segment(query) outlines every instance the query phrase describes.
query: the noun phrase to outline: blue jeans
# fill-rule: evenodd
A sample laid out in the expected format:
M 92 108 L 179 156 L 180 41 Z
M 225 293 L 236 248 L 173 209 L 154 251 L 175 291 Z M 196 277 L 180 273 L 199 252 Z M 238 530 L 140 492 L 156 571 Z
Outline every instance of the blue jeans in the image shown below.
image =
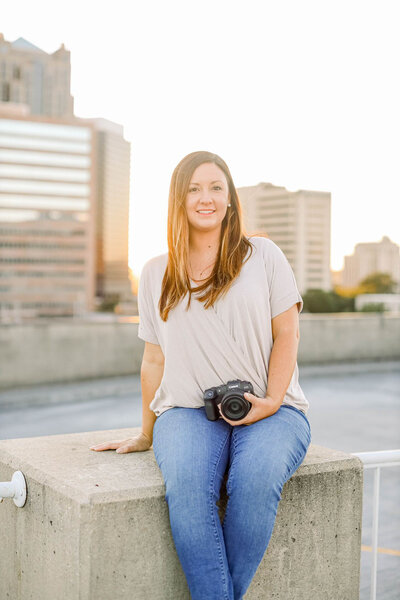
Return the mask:
M 250 425 L 232 426 L 220 417 L 217 421 L 208 421 L 204 408 L 174 407 L 165 411 L 155 421 L 153 433 L 153 451 L 164 480 L 172 534 L 176 550 L 188 584 L 192 600 L 240 600 L 245 593 L 267 549 L 272 533 L 283 486 L 302 463 L 311 440 L 310 423 L 303 412 L 291 406 L 282 405 L 275 414 Z M 228 500 L 222 525 L 216 505 L 227 466 L 229 470 L 226 485 Z

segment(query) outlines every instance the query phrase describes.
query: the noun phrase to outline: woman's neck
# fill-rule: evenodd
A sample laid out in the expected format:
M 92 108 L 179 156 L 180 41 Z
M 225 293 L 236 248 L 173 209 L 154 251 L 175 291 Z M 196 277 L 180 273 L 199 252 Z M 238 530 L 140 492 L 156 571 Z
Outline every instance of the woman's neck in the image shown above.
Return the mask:
M 198 257 L 202 256 L 206 257 L 217 253 L 219 246 L 220 236 L 220 232 L 211 231 L 213 232 L 200 232 L 202 233 L 195 232 L 191 232 L 189 242 L 189 246 L 190 254 Z

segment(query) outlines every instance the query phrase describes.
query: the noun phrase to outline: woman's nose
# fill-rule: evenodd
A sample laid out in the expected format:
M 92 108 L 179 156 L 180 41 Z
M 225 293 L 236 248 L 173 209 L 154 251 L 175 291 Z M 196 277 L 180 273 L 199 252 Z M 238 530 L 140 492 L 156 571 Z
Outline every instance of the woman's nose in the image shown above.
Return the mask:
M 200 201 L 205 204 L 207 204 L 211 202 L 212 200 L 212 193 L 206 190 L 201 192 Z

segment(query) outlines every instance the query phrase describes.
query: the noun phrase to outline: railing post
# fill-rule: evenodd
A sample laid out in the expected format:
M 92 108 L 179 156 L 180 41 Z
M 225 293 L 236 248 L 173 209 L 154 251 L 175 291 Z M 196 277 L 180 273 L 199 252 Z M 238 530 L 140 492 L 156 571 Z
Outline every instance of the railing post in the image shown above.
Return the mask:
M 351 453 L 361 459 L 364 465 L 364 469 L 373 468 L 374 472 L 373 510 L 372 535 L 372 554 L 371 577 L 371 585 L 370 600 L 376 600 L 377 574 L 378 531 L 379 511 L 380 472 L 380 467 L 400 466 L 400 449 L 370 452 Z
M 380 467 L 376 467 L 374 470 L 374 481 L 373 504 L 372 540 L 372 561 L 371 584 L 371 594 L 370 596 L 371 600 L 376 600 L 377 571 L 377 559 L 378 537 L 379 504 L 380 478 Z
M 13 498 L 14 504 L 18 507 L 22 507 L 25 505 L 27 496 L 27 490 L 25 478 L 24 474 L 19 470 L 14 472 L 11 481 L 5 482 L 0 482 L 0 502 L 3 502 L 3 498 Z

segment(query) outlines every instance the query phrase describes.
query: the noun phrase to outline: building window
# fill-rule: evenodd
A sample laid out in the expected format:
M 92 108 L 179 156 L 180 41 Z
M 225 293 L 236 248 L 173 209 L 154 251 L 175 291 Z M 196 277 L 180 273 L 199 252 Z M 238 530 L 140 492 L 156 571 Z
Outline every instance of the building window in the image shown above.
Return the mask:
M 6 102 L 10 101 L 10 88 L 9 83 L 3 83 L 1 89 L 1 101 Z

